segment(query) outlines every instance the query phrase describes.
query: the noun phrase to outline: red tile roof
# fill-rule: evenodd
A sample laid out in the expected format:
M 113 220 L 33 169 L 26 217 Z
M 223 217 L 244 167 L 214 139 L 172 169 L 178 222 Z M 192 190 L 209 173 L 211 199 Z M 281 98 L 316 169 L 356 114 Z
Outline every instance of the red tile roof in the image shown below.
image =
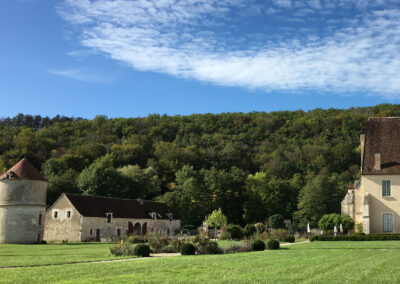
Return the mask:
M 10 180 L 11 179 L 26 180 L 32 180 L 47 181 L 34 166 L 25 158 L 24 158 L 21 160 L 6 172 L 0 175 L 0 180 L 6 179 L 8 175 Z

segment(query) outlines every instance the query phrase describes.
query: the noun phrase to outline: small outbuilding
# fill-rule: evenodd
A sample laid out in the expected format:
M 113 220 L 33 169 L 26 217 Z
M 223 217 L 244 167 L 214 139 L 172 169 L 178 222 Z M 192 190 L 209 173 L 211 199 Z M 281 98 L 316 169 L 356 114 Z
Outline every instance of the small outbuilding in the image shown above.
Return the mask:
M 181 220 L 174 219 L 174 215 L 165 203 L 151 201 L 138 199 L 127 199 L 107 197 L 93 196 L 70 194 L 62 194 L 54 204 L 47 210 L 45 218 L 45 228 L 44 239 L 47 241 L 98 241 L 115 237 L 122 237 L 128 235 L 135 235 L 139 236 L 144 235 L 149 232 L 153 232 L 165 236 L 173 236 L 175 232 L 180 230 Z

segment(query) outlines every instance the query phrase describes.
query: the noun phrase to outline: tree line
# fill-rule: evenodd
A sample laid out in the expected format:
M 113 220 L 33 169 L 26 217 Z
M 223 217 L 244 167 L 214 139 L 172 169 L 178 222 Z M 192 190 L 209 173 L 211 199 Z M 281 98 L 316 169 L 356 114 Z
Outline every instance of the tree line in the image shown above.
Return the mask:
M 65 192 L 128 198 L 139 198 L 165 201 L 182 220 L 183 224 L 198 225 L 215 209 L 221 208 L 230 223 L 241 224 L 262 222 L 276 213 L 295 220 L 300 227 L 309 222 L 314 226 L 325 213 L 340 213 L 340 203 L 346 192 L 346 186 L 359 176 L 360 160 L 359 135 L 364 132 L 366 119 L 371 116 L 400 116 L 400 109 L 398 105 L 383 104 L 372 107 L 359 108 L 298 111 L 204 114 L 196 114 L 185 116 L 149 115 L 143 118 L 109 118 L 100 115 L 91 120 L 58 116 L 52 118 L 20 114 L 15 117 L 0 119 L 0 171 L 4 171 L 25 156 L 40 170 L 49 182 L 48 193 L 48 204 L 52 204 L 61 193 Z

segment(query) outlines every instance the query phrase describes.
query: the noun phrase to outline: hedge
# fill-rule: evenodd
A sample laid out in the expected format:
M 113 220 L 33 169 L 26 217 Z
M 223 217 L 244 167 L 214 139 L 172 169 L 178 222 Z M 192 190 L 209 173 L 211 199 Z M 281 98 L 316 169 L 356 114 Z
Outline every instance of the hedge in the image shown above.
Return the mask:
M 316 235 L 311 237 L 309 241 L 375 241 L 396 240 L 400 240 L 400 234 L 370 234 L 368 235 L 355 235 L 349 236 L 345 235 L 341 236 L 334 236 Z

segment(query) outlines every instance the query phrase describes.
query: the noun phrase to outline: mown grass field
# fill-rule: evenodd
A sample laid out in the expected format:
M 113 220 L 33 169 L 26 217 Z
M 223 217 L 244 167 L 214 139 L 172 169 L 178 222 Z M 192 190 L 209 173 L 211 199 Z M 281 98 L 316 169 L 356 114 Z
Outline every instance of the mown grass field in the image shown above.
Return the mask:
M 0 282 L 5 283 L 395 283 L 400 281 L 400 241 L 376 241 L 372 242 L 317 242 L 292 245 L 277 251 L 252 252 L 223 255 L 177 256 L 166 258 L 153 258 L 137 259 L 130 261 L 106 263 L 89 263 L 5 269 L 0 269 Z M 51 255 L 51 251 L 45 251 L 53 245 L 26 246 L 26 254 L 33 255 Z M 4 247 L 11 253 L 14 246 L 0 246 L 2 252 Z M 101 251 L 98 246 L 92 245 L 94 250 Z M 21 249 L 16 244 L 16 250 Z M 58 256 L 50 257 L 55 260 Z M 9 257 L 11 264 L 13 257 Z M 42 248 L 42 252 L 36 248 Z
M 20 245 L 0 244 L 0 267 L 24 266 L 28 266 L 52 264 L 64 264 L 74 262 L 79 262 L 103 260 L 125 258 L 123 257 L 116 257 L 110 254 L 110 248 L 114 244 L 98 243 L 67 243 L 63 244 L 30 245 Z

